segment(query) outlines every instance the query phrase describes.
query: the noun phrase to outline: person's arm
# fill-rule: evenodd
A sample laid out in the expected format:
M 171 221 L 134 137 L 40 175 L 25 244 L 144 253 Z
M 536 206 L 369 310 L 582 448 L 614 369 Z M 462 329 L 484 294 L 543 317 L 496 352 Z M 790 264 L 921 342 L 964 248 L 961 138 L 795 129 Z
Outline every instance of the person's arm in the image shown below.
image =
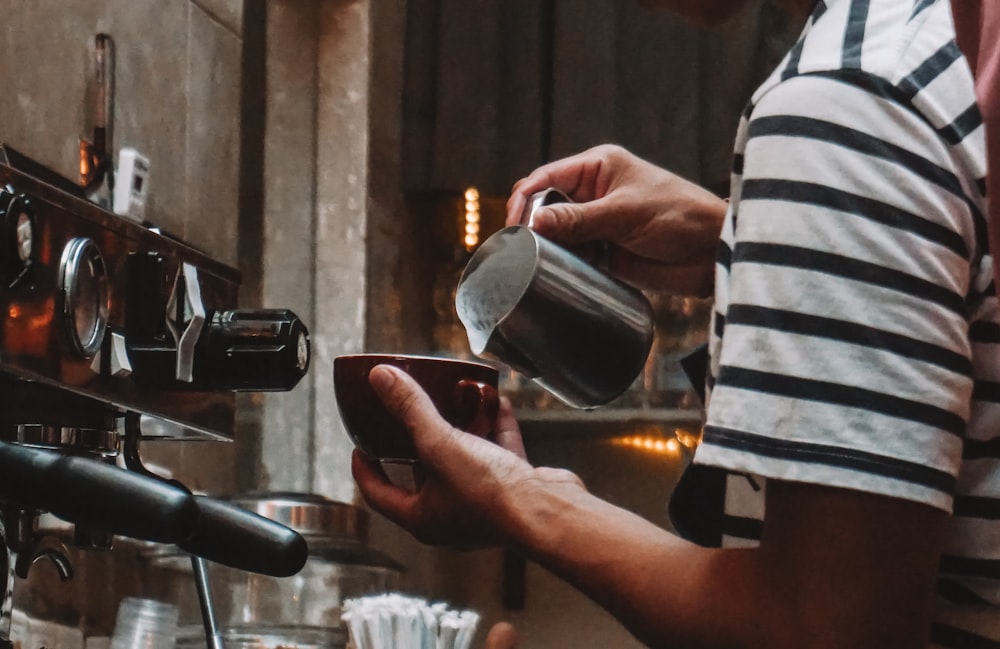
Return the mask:
M 594 497 L 571 472 L 531 466 L 516 453 L 448 426 L 413 379 L 393 368 L 381 367 L 372 371 L 371 382 L 390 409 L 405 422 L 412 433 L 427 477 L 417 493 L 406 492 L 388 483 L 375 467 L 356 454 L 353 472 L 363 496 L 372 507 L 428 543 L 501 544 L 518 548 L 533 560 L 574 585 L 617 617 L 637 638 L 652 647 L 741 647 L 843 649 L 914 649 L 926 646 L 930 618 L 928 610 L 947 514 L 926 506 L 841 489 L 769 481 L 766 524 L 758 549 L 708 549 L 686 542 L 636 515 Z M 508 403 L 498 424 L 498 444 L 519 449 L 519 435 Z
M 871 648 L 925 648 L 930 621 L 929 609 L 946 515 L 930 507 L 858 492 L 786 482 L 769 482 L 768 513 L 760 546 L 753 549 L 706 549 L 683 541 L 640 518 L 596 498 L 576 485 L 526 482 L 510 495 L 510 516 L 515 518 L 521 547 L 529 557 L 579 588 L 617 617 L 636 636 L 651 647 Z
M 712 292 L 713 270 L 719 235 L 727 206 L 724 200 L 697 185 L 640 158 L 619 146 L 603 145 L 543 166 L 515 184 L 507 204 L 507 225 L 519 224 L 528 198 L 536 192 L 553 186 L 566 194 L 575 202 L 553 204 L 538 211 L 531 228 L 564 246 L 577 247 L 596 242 L 610 244 L 608 261 L 612 274 L 640 288 L 664 291 L 675 294 L 705 296 Z

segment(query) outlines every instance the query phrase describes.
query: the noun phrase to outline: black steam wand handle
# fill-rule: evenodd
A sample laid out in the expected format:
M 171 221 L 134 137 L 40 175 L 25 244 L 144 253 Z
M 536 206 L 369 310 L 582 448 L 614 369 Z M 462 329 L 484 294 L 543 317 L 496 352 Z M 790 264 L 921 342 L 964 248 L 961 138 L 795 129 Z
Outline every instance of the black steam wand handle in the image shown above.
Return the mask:
M 227 502 L 206 496 L 194 495 L 194 499 L 199 513 L 199 520 L 189 535 L 174 542 L 178 547 L 192 554 L 217 563 L 241 570 L 278 577 L 287 577 L 300 572 L 308 557 L 308 547 L 304 538 L 293 530 L 272 520 Z M 138 450 L 141 433 L 138 414 L 128 413 L 125 420 L 124 461 L 129 469 L 186 490 L 185 486 L 177 481 L 168 481 L 150 472 L 142 465 Z
M 276 522 L 227 502 L 205 496 L 194 496 L 202 518 L 192 536 L 176 544 L 182 549 L 192 554 L 236 569 L 278 577 L 287 577 L 298 573 L 304 566 L 308 557 L 308 547 L 303 537 L 293 530 Z
M 70 523 L 88 526 L 115 534 L 153 542 L 174 543 L 191 535 L 198 522 L 199 508 L 189 493 L 169 484 L 89 458 L 65 455 L 54 451 L 0 442 L 0 492 L 3 498 L 19 506 L 49 512 Z

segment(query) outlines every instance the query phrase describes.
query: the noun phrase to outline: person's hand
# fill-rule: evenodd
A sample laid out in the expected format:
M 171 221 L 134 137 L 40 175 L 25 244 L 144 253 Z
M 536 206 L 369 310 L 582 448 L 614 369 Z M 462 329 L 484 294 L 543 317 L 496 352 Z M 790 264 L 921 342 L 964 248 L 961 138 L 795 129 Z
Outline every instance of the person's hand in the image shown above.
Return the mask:
M 717 244 L 726 208 L 725 201 L 695 184 L 639 158 L 619 146 L 602 145 L 576 155 L 544 165 L 516 183 L 507 202 L 506 225 L 519 225 L 528 198 L 537 191 L 552 187 L 564 192 L 575 202 L 549 205 L 537 211 L 531 228 L 550 239 L 572 249 L 597 241 L 610 244 L 608 266 L 612 274 L 637 287 L 683 295 L 707 296 L 711 293 Z
M 352 471 L 362 496 L 371 507 L 411 533 L 423 543 L 455 545 L 465 547 L 511 544 L 516 523 L 516 492 L 526 481 L 580 481 L 572 474 L 562 470 L 534 468 L 526 461 L 520 434 L 509 400 L 502 398 L 493 442 L 451 427 L 439 414 L 429 397 L 411 377 L 398 368 L 382 365 L 371 370 L 369 381 L 388 409 L 404 423 L 411 434 L 420 459 L 421 479 L 414 493 L 395 486 L 387 480 L 378 466 L 356 450 L 352 459 Z
M 509 623 L 501 621 L 493 625 L 488 632 L 484 644 L 484 649 L 516 649 L 518 645 L 518 635 L 516 629 Z

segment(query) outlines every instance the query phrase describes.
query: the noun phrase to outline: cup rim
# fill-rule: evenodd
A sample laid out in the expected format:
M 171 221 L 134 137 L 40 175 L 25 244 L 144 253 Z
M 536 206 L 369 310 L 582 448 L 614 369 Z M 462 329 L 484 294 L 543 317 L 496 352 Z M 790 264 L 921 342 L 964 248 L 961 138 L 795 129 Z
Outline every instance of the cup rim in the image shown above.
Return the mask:
M 378 358 L 421 361 L 425 360 L 475 366 L 498 371 L 497 367 L 481 361 L 447 357 L 428 354 L 391 353 L 379 352 L 361 352 L 359 353 L 341 354 L 334 357 L 334 363 L 342 359 L 369 358 Z

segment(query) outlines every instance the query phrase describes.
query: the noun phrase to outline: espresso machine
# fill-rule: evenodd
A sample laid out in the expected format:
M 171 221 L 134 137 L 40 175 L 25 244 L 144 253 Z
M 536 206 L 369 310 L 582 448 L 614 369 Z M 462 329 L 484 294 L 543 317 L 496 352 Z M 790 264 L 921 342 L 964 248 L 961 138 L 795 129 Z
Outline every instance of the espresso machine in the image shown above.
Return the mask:
M 147 439 L 233 439 L 237 391 L 290 391 L 308 371 L 311 352 L 307 327 L 287 309 L 239 309 L 237 300 L 240 272 L 168 234 L 102 208 L 88 199 L 84 189 L 8 146 L 0 147 L 0 538 L 0 575 L 6 575 L 6 589 L 0 597 L 0 649 L 10 648 L 11 595 L 15 578 L 25 578 L 33 563 L 50 559 L 67 579 L 73 573 L 64 542 L 39 531 L 38 517 L 46 512 L 72 525 L 72 544 L 81 548 L 108 549 L 115 535 L 178 546 L 198 561 L 206 559 L 239 569 L 276 576 L 293 575 L 305 564 L 306 543 L 294 530 L 221 500 L 193 494 L 182 484 L 156 476 L 141 464 L 140 443 Z

